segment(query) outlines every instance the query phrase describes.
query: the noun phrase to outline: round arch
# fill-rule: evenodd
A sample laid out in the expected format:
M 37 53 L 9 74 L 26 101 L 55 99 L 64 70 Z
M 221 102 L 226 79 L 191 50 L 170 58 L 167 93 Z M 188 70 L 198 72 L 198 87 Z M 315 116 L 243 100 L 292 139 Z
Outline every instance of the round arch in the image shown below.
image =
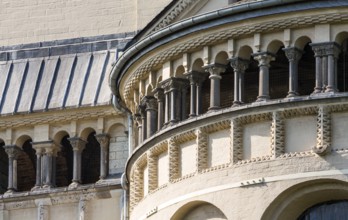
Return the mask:
M 225 65 L 229 63 L 228 58 L 229 58 L 227 52 L 223 51 L 219 51 L 221 52 L 217 53 L 216 57 L 215 55 L 214 63 L 221 64 Z
M 284 45 L 282 41 L 278 40 L 274 40 L 270 42 L 267 47 L 267 52 L 269 52 L 273 54 L 276 54 L 281 47 L 284 47 Z
M 295 41 L 294 46 L 299 49 L 301 50 L 305 50 L 304 49 L 307 44 L 312 42 L 312 40 L 307 36 L 302 36 L 298 38 Z
M 179 208 L 171 218 L 171 220 L 206 220 L 210 219 L 223 220 L 227 220 L 227 218 L 225 215 L 219 208 L 212 204 L 204 201 L 193 201 L 186 204 Z
M 321 179 L 319 180 L 315 180 L 307 181 L 294 185 L 278 195 L 271 203 L 266 210 L 262 216 L 261 220 L 275 219 L 297 219 L 304 211 L 313 206 L 320 203 L 328 201 L 337 200 L 344 200 L 348 199 L 348 183 L 340 180 L 332 179 Z
M 238 50 L 237 55 L 237 57 L 247 60 L 250 60 L 251 56 L 253 53 L 253 52 L 252 48 L 248 45 L 243 45 L 245 46 L 241 46 Z

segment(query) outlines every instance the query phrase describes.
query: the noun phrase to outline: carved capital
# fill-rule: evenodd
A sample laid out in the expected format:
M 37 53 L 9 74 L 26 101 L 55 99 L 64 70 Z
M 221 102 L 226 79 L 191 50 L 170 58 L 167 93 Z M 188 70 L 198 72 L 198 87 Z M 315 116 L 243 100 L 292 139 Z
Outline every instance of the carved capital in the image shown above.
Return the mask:
M 73 149 L 73 151 L 82 152 L 85 147 L 85 146 L 87 142 L 83 140 L 78 137 L 71 137 L 73 138 L 68 138 L 69 141 Z
M 101 148 L 106 149 L 108 148 L 109 144 L 109 142 L 110 138 L 108 134 L 102 133 L 104 134 L 99 134 L 95 135 L 95 136 L 101 147 Z
M 302 56 L 303 52 L 303 51 L 295 47 L 289 47 L 287 48 L 283 48 L 283 52 L 284 51 L 287 58 L 288 58 L 289 62 L 295 62 L 299 61 Z
M 246 69 L 247 69 L 249 65 L 249 61 L 247 60 L 245 60 L 237 57 L 235 58 L 230 59 L 230 64 L 232 68 L 233 68 L 235 72 L 242 73 L 244 73 Z
M 261 53 L 256 53 L 252 54 L 252 55 L 257 62 L 258 60 L 259 67 L 264 66 L 270 67 L 270 62 L 275 60 L 275 55 L 267 52 L 259 52 Z
M 165 80 L 160 83 L 161 87 L 162 88 L 166 91 L 164 92 L 169 92 L 173 90 L 181 90 L 186 88 L 189 84 L 187 79 L 180 78 L 176 78 L 172 77 L 170 78 Z
M 200 72 L 192 71 L 185 74 L 186 75 L 188 80 L 189 80 L 191 85 L 193 84 L 195 85 L 199 84 L 198 85 L 202 83 L 207 77 L 207 73 L 205 72 Z
M 327 56 L 332 55 L 336 58 L 338 58 L 340 51 L 341 53 L 341 49 L 340 47 L 337 43 L 333 42 L 326 42 L 322 43 L 314 43 L 310 44 L 314 52 L 316 57 L 319 56 L 319 57 L 323 56 Z
M 160 88 L 157 88 L 153 90 L 154 96 L 157 100 L 159 102 L 164 102 L 164 97 L 165 99 L 164 93 L 164 89 Z
M 157 101 L 155 97 L 151 96 L 144 96 L 141 101 L 142 105 L 143 106 L 145 107 L 145 111 L 152 110 L 157 110 Z
M 136 123 L 137 123 L 138 126 L 141 126 L 142 125 L 141 116 L 140 114 L 134 114 L 134 118 Z
M 17 159 L 21 151 L 22 151 L 18 146 L 14 145 L 5 145 L 4 147 L 5 151 L 8 155 L 9 158 Z
M 219 75 L 222 73 L 226 70 L 226 66 L 221 64 L 217 64 L 218 63 L 214 64 L 210 64 L 202 67 L 206 70 L 204 71 L 208 72 L 210 75 L 209 77 L 210 79 L 213 78 L 219 79 L 223 78 Z

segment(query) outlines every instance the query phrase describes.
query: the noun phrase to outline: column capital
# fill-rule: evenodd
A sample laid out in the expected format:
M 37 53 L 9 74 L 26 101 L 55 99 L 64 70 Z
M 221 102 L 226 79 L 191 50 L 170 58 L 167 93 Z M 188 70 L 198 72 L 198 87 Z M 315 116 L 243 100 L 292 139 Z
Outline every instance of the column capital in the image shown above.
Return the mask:
M 253 53 L 252 55 L 255 60 L 258 61 L 259 65 L 258 64 L 259 68 L 261 66 L 265 66 L 270 67 L 270 62 L 275 60 L 275 55 L 271 53 L 267 52 L 261 52 L 257 53 Z
M 170 92 L 172 90 L 180 90 L 187 87 L 189 85 L 188 80 L 183 78 L 178 78 L 172 77 L 160 82 L 161 88 L 163 88 L 165 92 Z
M 9 158 L 12 158 L 17 159 L 19 155 L 22 150 L 22 149 L 15 145 L 6 145 L 2 147 L 4 148 L 6 153 L 7 153 Z
M 190 84 L 200 84 L 206 79 L 208 74 L 206 72 L 202 72 L 193 71 L 189 72 L 188 72 L 184 74 L 190 82 Z
M 155 97 L 151 96 L 144 96 L 141 101 L 141 105 L 145 107 L 145 111 L 152 110 L 157 110 L 157 101 Z
M 158 88 L 155 88 L 152 92 L 154 93 L 154 97 L 156 98 L 158 102 L 163 102 L 164 100 L 164 89 L 162 88 L 156 87 Z
M 299 61 L 302 56 L 303 52 L 303 51 L 295 47 L 287 47 L 282 49 L 285 53 L 285 54 L 289 61 L 290 62 L 297 61 L 295 62 Z
M 52 146 L 55 147 L 52 145 L 55 145 L 53 141 L 51 140 L 49 140 L 47 141 L 31 142 L 31 144 L 33 148 L 36 152 L 37 155 L 41 155 L 45 153 L 47 147 L 48 148 L 52 148 Z
M 338 58 L 339 52 L 340 54 L 341 49 L 340 45 L 335 42 L 324 42 L 320 43 L 311 43 L 310 45 L 315 54 L 315 56 L 325 56 L 332 55 L 336 58 Z
M 107 148 L 109 145 L 110 136 L 109 135 L 105 133 L 100 133 L 102 134 L 96 134 L 95 136 L 101 147 L 102 148 Z
M 238 57 L 234 57 L 236 58 L 233 58 L 229 60 L 230 62 L 231 67 L 233 68 L 235 72 L 242 73 L 244 73 L 247 68 L 248 68 L 250 61 L 248 60 L 243 59 Z
M 134 119 L 138 125 L 139 126 L 141 126 L 142 122 L 141 124 L 141 116 L 138 112 L 137 114 L 134 114 Z
M 73 138 L 68 138 L 68 140 L 70 143 L 73 149 L 73 151 L 77 151 L 82 152 L 85 147 L 85 146 L 87 142 L 78 137 L 71 137 Z
M 226 65 L 215 63 L 213 64 L 211 64 L 203 66 L 203 69 L 210 74 L 209 78 L 216 78 L 220 79 L 223 78 L 219 75 L 222 73 L 226 70 Z

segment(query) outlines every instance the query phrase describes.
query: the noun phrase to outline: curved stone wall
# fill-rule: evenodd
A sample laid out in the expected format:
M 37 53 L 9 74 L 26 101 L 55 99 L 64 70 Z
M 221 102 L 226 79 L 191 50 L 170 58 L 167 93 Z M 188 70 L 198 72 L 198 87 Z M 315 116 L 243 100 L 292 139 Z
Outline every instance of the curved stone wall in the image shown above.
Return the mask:
M 347 1 L 292 1 L 270 7 L 254 2 L 248 4 L 249 10 L 234 12 L 233 6 L 178 22 L 143 38 L 129 48 L 115 65 L 111 78 L 112 89 L 134 116 L 134 151 L 127 163 L 126 173 L 129 185 L 131 219 L 175 219 L 179 211 L 188 204 L 207 203 L 217 207 L 228 219 L 277 219 L 281 216 L 294 220 L 305 210 L 314 205 L 315 193 L 311 194 L 293 214 L 276 212 L 274 203 L 284 191 L 307 181 L 315 182 L 324 179 L 333 184 L 338 182 L 346 187 L 346 164 L 347 140 L 344 134 L 348 114 L 345 70 L 348 33 Z M 343 186 L 340 199 L 347 199 L 346 190 Z M 326 200 L 333 200 L 333 196 L 326 196 Z M 321 202 L 326 201 L 323 195 Z M 195 206 L 189 206 L 193 211 Z

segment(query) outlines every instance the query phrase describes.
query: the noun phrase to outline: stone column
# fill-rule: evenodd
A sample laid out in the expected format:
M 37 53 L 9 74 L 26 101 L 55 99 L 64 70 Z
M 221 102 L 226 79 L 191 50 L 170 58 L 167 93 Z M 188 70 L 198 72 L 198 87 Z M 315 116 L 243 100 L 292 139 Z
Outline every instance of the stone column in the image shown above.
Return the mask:
M 325 89 L 325 92 L 337 92 L 337 79 L 336 81 L 337 75 L 337 62 L 340 51 L 340 49 L 339 45 L 334 42 L 333 42 L 325 45 L 323 52 L 327 57 L 327 63 L 328 61 L 327 69 L 328 67 L 327 74 L 327 85 Z
M 322 63 L 323 49 L 321 45 L 319 44 L 310 44 L 315 55 L 316 64 L 315 68 L 316 75 L 315 73 L 316 78 L 315 82 L 315 86 L 313 94 L 319 93 L 323 92 L 322 91 L 323 84 L 322 79 L 323 72 L 322 67 L 323 67 Z
M 257 53 L 253 54 L 254 59 L 259 62 L 259 94 L 257 98 L 257 101 L 265 101 L 269 99 L 269 74 L 270 62 L 275 60 L 275 56 L 267 52 L 259 52 L 261 53 Z
M 31 189 L 34 190 L 38 189 L 42 187 L 42 159 L 43 155 L 45 152 L 45 148 L 41 146 L 40 147 L 40 143 L 33 142 L 31 143 L 36 152 L 36 182 L 34 188 Z
M 108 155 L 109 149 L 109 142 L 110 138 L 108 134 L 102 133 L 104 134 L 99 134 L 95 135 L 96 138 L 100 145 L 101 149 L 100 162 L 101 162 L 100 167 L 100 180 L 102 180 L 106 178 L 108 174 L 108 167 L 109 159 Z
M 156 88 L 154 91 L 154 96 L 157 100 L 158 105 L 157 110 L 158 115 L 157 116 L 157 130 L 159 130 L 163 127 L 164 123 L 164 90 L 161 88 Z
M 209 64 L 211 65 L 204 66 L 206 73 L 207 71 L 210 75 L 209 78 L 211 82 L 210 93 L 210 105 L 209 110 L 215 110 L 220 108 L 220 81 L 222 77 L 221 78 L 220 74 L 225 71 L 226 67 L 225 65 L 217 64 Z
M 53 182 L 52 173 L 54 172 L 53 167 L 53 157 L 55 153 L 54 154 L 54 149 L 51 147 L 47 147 L 49 148 L 45 148 L 44 159 L 44 167 L 46 167 L 46 172 L 44 176 L 45 178 L 44 177 L 43 187 L 48 188 L 53 186 Z
M 81 168 L 82 162 L 81 160 L 82 152 L 84 149 L 87 142 L 77 137 L 71 137 L 73 138 L 68 138 L 73 150 L 73 177 L 72 182 L 69 186 L 69 188 L 76 188 L 81 182 Z
M 248 60 L 244 60 L 240 58 L 237 57 L 237 58 L 230 59 L 230 64 L 234 71 L 234 97 L 233 106 L 237 106 L 243 103 L 243 99 L 242 99 L 244 91 L 244 74 L 249 65 L 249 61 Z
M 167 120 L 172 124 L 177 122 L 181 120 L 182 116 L 182 103 L 183 105 L 182 98 L 183 90 L 187 87 L 188 83 L 189 82 L 185 79 L 181 78 L 176 78 L 172 77 L 170 78 L 165 80 L 161 82 L 161 87 L 163 88 L 166 95 L 165 103 L 166 107 L 166 119 Z M 170 119 L 168 117 L 169 117 L 170 115 Z M 170 105 L 169 103 L 170 100 Z
M 146 127 L 147 129 L 146 120 L 146 110 L 145 112 L 146 106 L 142 104 L 140 106 L 139 104 L 139 109 L 141 121 L 142 127 L 141 132 L 142 130 L 141 137 L 142 142 L 146 139 L 147 135 L 147 131 Z
M 4 147 L 5 151 L 8 155 L 9 160 L 8 171 L 8 192 L 10 193 L 14 191 L 17 191 L 17 160 L 19 155 L 21 151 L 21 149 L 15 145 L 7 145 L 5 146 Z
M 295 47 L 289 47 L 283 49 L 287 58 L 288 58 L 289 62 L 289 91 L 287 97 L 294 97 L 299 95 L 298 90 L 298 63 L 303 53 L 304 52 Z
M 189 80 L 190 84 L 190 112 L 189 116 L 192 117 L 199 115 L 201 112 L 201 102 L 202 104 L 201 98 L 202 100 L 201 93 L 201 85 L 202 83 L 205 79 L 207 74 L 205 73 L 197 72 L 193 71 L 186 74 L 185 74 Z
M 145 106 L 146 120 L 146 138 L 148 138 L 152 136 L 157 130 L 157 122 L 158 124 L 157 117 L 157 102 L 155 97 L 151 96 L 144 96 L 142 100 L 142 105 Z
M 135 121 L 137 125 L 138 139 L 138 145 L 143 142 L 142 137 L 142 130 L 141 115 L 139 114 L 135 114 L 134 117 Z

